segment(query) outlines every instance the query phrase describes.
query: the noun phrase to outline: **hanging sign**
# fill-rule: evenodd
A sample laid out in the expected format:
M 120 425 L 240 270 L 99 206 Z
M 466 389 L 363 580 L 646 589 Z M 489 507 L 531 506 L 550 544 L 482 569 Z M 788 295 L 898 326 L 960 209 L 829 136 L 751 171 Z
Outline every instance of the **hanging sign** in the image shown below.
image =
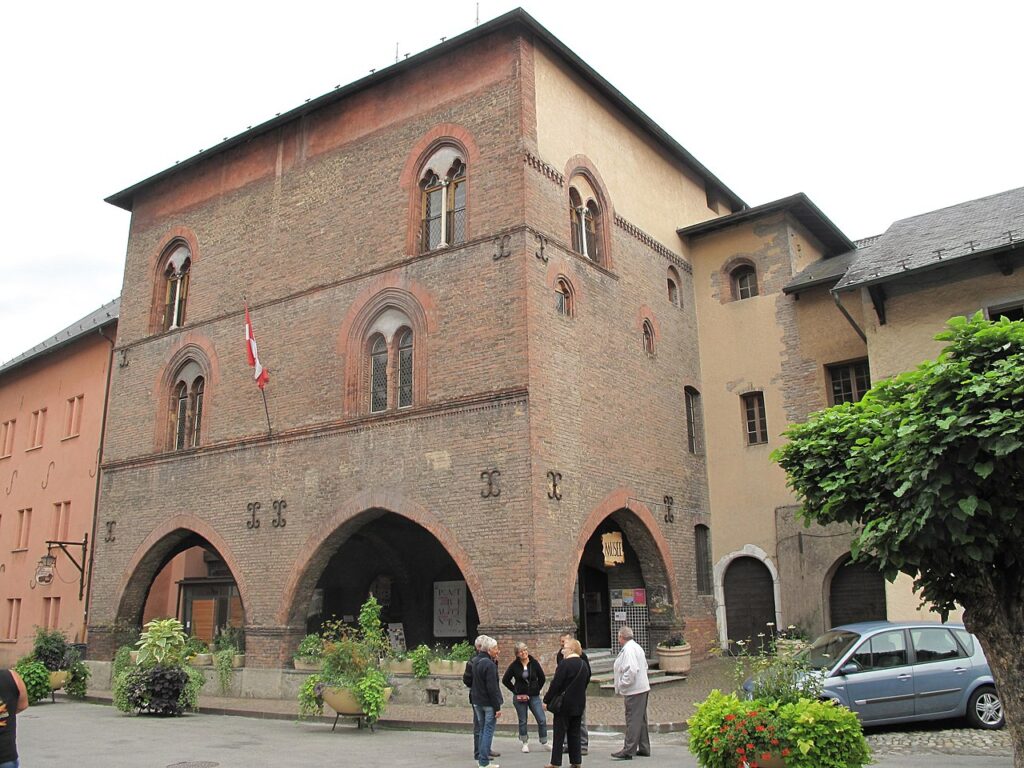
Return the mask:
M 624 563 L 625 560 L 622 536 L 622 532 L 610 532 L 601 536 L 602 547 L 604 558 L 604 563 L 606 567 Z

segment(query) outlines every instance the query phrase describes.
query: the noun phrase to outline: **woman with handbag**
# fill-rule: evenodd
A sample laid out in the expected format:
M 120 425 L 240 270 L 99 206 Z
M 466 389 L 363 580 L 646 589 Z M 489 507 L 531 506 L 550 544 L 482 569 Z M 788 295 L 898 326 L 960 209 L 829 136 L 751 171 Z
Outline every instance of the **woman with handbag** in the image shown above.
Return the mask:
M 566 735 L 571 768 L 578 768 L 582 764 L 580 727 L 586 703 L 586 692 L 590 677 L 590 666 L 581 658 L 582 648 L 577 639 L 567 640 L 564 646 L 565 655 L 562 662 L 558 665 L 553 679 L 544 700 L 548 710 L 554 715 L 553 744 L 550 762 L 546 768 L 559 768 L 562 763 L 563 749 L 562 745 Z
M 518 717 L 519 737 L 522 743 L 522 752 L 528 753 L 528 713 L 532 711 L 538 726 L 540 745 L 547 745 L 547 722 L 540 696 L 540 692 L 545 682 L 545 674 L 539 662 L 529 654 L 528 646 L 521 641 L 514 645 L 515 658 L 508 667 L 502 679 L 502 684 L 513 693 L 513 701 Z

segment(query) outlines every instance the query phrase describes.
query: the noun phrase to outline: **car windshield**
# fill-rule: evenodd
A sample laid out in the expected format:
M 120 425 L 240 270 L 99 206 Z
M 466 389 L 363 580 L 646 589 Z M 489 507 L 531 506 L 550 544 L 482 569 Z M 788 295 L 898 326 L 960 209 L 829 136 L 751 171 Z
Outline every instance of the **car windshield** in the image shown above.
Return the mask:
M 801 652 L 800 657 L 807 663 L 810 668 L 819 670 L 831 668 L 852 646 L 861 636 L 853 632 L 841 630 L 830 630 L 816 639 L 808 648 Z

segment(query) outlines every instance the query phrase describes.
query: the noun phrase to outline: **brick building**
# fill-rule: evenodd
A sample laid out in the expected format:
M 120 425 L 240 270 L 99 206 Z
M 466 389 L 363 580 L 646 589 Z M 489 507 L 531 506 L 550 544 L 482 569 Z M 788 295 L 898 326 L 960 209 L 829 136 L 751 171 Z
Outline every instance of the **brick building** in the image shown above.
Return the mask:
M 827 593 L 837 573 L 863 575 L 845 567 L 849 531 L 798 531 L 783 475 L 767 458 L 785 424 L 863 388 L 874 327 L 871 291 L 850 302 L 831 290 L 861 253 L 803 194 L 752 209 L 590 67 L 524 12 L 518 10 L 294 109 L 109 198 L 132 213 L 98 520 L 118 536 L 97 543 L 89 628 L 90 656 L 110 656 L 120 627 L 156 611 L 176 612 L 199 634 L 226 623 L 244 625 L 249 666 L 286 665 L 301 636 L 327 616 L 352 617 L 369 591 L 381 597 L 386 622 L 402 625 L 408 644 L 455 641 L 483 632 L 553 650 L 556 634 L 577 624 L 585 646 L 608 646 L 623 620 L 638 628 L 647 647 L 683 624 L 696 652 L 794 620 L 813 630 L 826 623 Z M 247 302 L 269 376 L 265 407 L 243 351 L 243 306 Z
M 370 589 L 386 597 L 385 620 L 403 625 L 408 643 L 460 640 L 481 631 L 546 647 L 576 619 L 587 644 L 606 647 L 623 614 L 653 642 L 687 619 L 690 638 L 706 648 L 716 633 L 710 599 L 696 593 L 695 526 L 709 524 L 704 457 L 687 449 L 687 425 L 681 410 L 683 388 L 699 386 L 700 369 L 692 269 L 674 229 L 743 207 L 742 201 L 588 66 L 527 15 L 519 10 L 313 101 L 115 195 L 109 201 L 132 211 L 102 489 L 101 524 L 116 526 L 117 540 L 97 542 L 89 652 L 99 658 L 112 650 L 117 624 L 140 619 L 151 583 L 167 562 L 198 545 L 214 554 L 237 590 L 250 665 L 284 664 L 307 628 L 326 615 L 351 616 Z M 272 378 L 266 392 L 272 432 L 245 359 L 242 335 L 245 300 Z M 621 543 L 624 563 L 606 566 L 602 542 Z
M 88 570 L 88 554 L 96 535 L 93 512 L 97 491 L 97 473 L 110 366 L 116 334 L 119 302 L 115 299 L 45 341 L 0 366 L 0 477 L 3 488 L 0 504 L 0 666 L 13 666 L 16 660 L 31 651 L 36 627 L 62 630 L 74 643 L 85 640 L 86 614 L 85 574 Z M 41 559 L 49 553 L 56 559 L 36 577 Z M 66 552 L 56 545 L 49 542 L 66 542 Z

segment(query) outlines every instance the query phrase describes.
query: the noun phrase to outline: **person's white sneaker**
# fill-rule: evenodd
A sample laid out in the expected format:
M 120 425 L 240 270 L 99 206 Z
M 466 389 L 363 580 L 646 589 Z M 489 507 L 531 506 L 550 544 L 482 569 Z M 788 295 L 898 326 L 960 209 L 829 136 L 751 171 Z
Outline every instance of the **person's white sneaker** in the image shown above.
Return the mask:
M 530 749 L 529 751 L 528 743 L 524 742 L 522 746 L 522 750 L 520 750 L 524 753 L 529 753 Z

